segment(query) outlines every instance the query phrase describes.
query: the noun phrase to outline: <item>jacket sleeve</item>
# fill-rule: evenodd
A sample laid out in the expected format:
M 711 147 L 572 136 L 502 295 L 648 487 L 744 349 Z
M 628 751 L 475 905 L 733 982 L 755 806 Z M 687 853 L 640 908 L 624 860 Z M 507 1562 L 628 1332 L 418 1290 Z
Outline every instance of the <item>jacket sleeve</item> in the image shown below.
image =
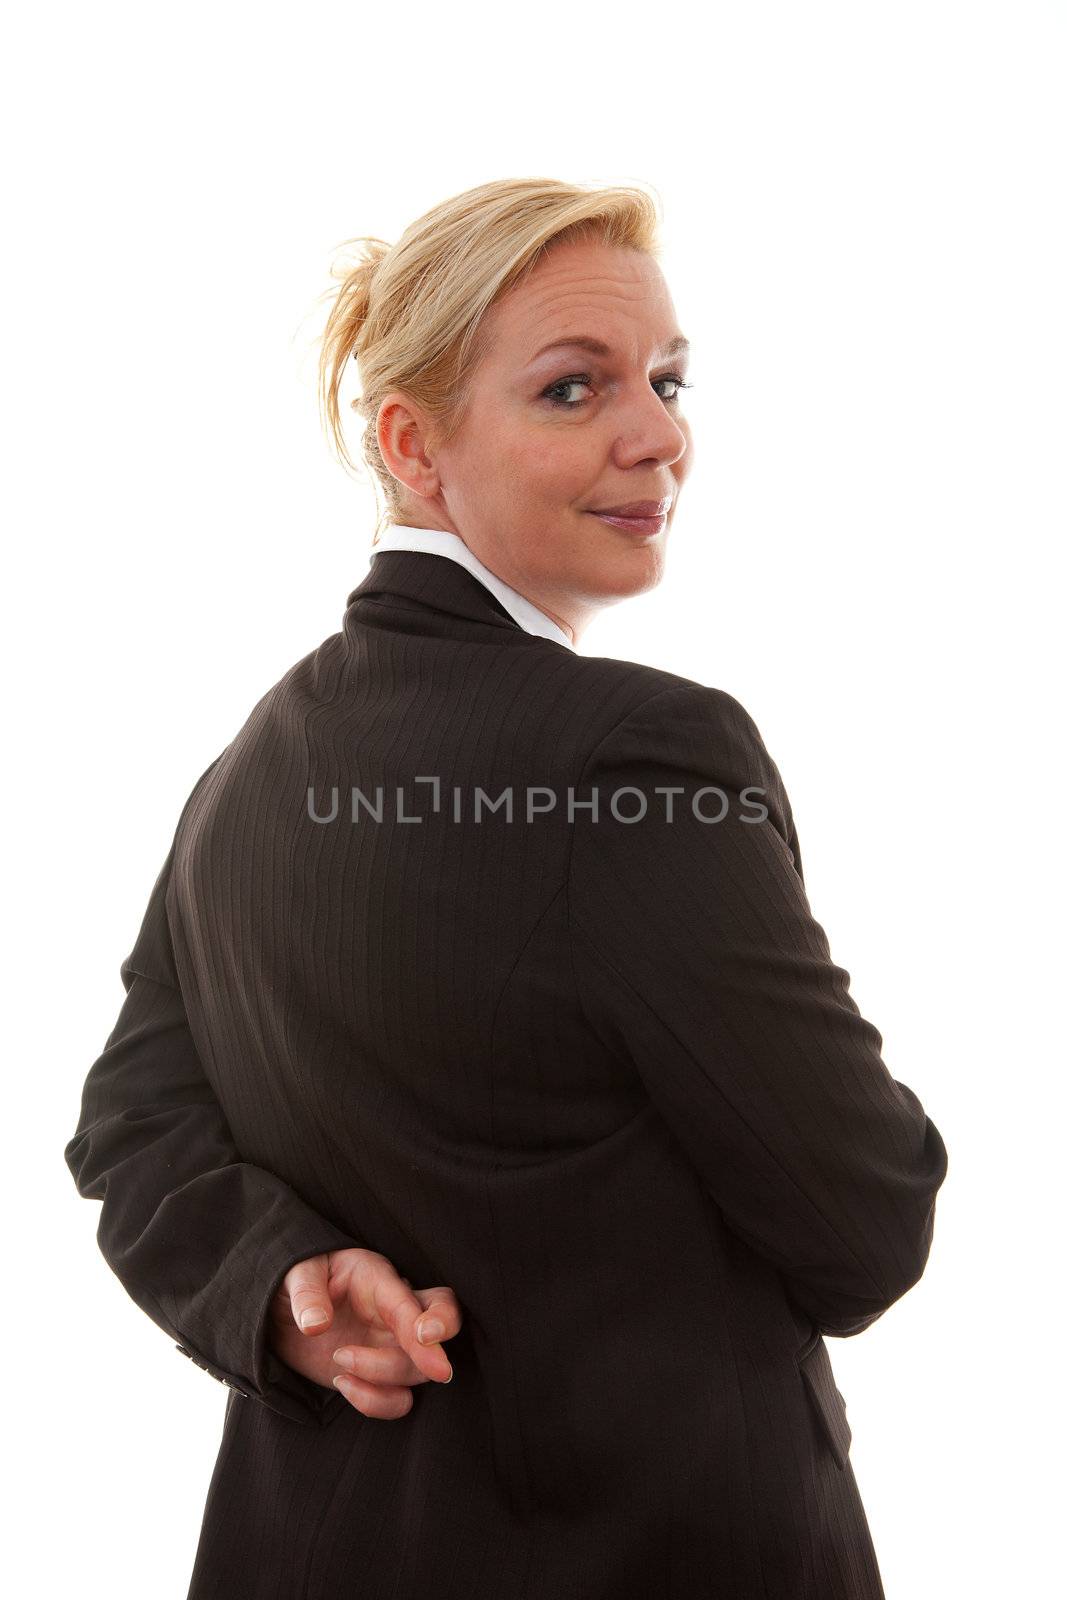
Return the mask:
M 584 768 L 575 799 L 597 802 L 597 810 L 575 808 L 568 885 L 572 953 L 584 1007 L 624 1047 L 732 1232 L 779 1270 L 789 1296 L 823 1333 L 846 1337 L 867 1327 L 922 1277 L 931 1247 L 936 1194 L 947 1172 L 946 1145 L 912 1090 L 891 1076 L 881 1057 L 882 1039 L 849 994 L 849 973 L 833 963 L 824 931 L 808 907 L 789 799 L 755 724 L 741 705 L 722 691 L 695 685 L 663 690 L 634 710 L 599 743 Z
M 279 1359 L 267 1345 L 269 1304 L 291 1266 L 308 1257 L 360 1244 L 309 1206 L 274 1173 L 242 1160 L 197 1054 L 178 981 L 166 910 L 166 892 L 174 850 L 174 841 L 156 881 L 133 949 L 119 969 L 126 995 L 116 1024 L 83 1086 L 79 1127 L 65 1148 L 65 1159 L 81 1196 L 103 1202 L 96 1236 L 103 1256 L 134 1301 L 177 1342 L 177 1349 L 229 1387 L 296 1421 L 321 1425 L 344 1398 L 304 1377 Z

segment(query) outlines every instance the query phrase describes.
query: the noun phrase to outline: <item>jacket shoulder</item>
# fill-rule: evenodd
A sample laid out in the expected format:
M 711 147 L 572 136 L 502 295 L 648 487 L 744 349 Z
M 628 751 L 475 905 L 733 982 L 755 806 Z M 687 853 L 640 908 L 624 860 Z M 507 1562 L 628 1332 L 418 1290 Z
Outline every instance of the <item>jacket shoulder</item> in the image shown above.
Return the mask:
M 763 795 L 776 829 L 795 847 L 795 830 L 791 805 L 782 776 L 752 715 L 737 697 L 723 689 L 669 671 L 619 661 L 609 664 L 602 659 L 598 664 L 607 670 L 595 680 L 602 686 L 597 714 L 585 728 L 579 783 L 600 786 L 604 783 L 639 784 L 658 774 L 664 782 L 677 782 L 687 775 L 692 782 L 740 792 L 756 787 Z
M 568 694 L 596 709 L 588 724 L 588 756 L 594 755 L 599 745 L 614 733 L 655 736 L 655 732 L 687 727 L 706 736 L 717 735 L 720 740 L 765 750 L 756 721 L 741 701 L 727 690 L 658 667 L 606 657 L 580 657 L 575 678 L 568 686 Z

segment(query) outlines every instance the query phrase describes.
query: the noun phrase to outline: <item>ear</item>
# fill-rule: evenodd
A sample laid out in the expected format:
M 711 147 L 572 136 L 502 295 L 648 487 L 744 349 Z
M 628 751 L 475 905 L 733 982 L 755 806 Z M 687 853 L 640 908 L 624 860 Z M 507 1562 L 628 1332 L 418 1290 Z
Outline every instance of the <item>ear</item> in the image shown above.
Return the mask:
M 380 403 L 375 421 L 378 448 L 385 466 L 401 487 L 409 490 L 420 500 L 437 494 L 440 482 L 430 444 L 431 429 L 428 415 L 411 399 L 401 391 L 391 391 Z

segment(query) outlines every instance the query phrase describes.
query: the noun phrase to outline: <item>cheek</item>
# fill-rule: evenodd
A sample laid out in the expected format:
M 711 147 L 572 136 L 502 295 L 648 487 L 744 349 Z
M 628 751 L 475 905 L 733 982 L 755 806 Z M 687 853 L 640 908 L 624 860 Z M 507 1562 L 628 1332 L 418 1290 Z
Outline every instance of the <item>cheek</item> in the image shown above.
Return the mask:
M 524 506 L 534 515 L 587 499 L 593 485 L 603 477 L 603 457 L 600 442 L 594 439 L 594 429 L 570 427 L 550 427 L 504 409 L 481 418 L 469 437 L 472 442 L 464 449 L 463 476 L 476 484 L 483 503 L 505 499 L 512 511 Z
M 524 479 L 533 493 L 540 491 L 543 497 L 556 503 L 582 497 L 589 492 L 590 484 L 596 482 L 602 474 L 602 459 L 587 429 L 580 437 L 578 429 L 543 434 L 527 439 L 517 448 L 513 465 L 517 476 Z

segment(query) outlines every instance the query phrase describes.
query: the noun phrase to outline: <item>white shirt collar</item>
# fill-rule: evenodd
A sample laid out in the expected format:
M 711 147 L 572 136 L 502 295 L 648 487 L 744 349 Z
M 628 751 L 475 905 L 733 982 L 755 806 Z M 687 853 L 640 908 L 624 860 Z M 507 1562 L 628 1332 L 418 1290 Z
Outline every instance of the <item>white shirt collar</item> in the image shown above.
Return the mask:
M 423 551 L 448 557 L 462 565 L 497 598 L 512 617 L 526 632 L 548 638 L 564 645 L 574 653 L 575 645 L 563 629 L 524 596 L 507 584 L 481 562 L 459 536 L 448 531 L 395 524 L 385 529 L 371 550 L 372 556 L 380 551 L 393 549 Z

